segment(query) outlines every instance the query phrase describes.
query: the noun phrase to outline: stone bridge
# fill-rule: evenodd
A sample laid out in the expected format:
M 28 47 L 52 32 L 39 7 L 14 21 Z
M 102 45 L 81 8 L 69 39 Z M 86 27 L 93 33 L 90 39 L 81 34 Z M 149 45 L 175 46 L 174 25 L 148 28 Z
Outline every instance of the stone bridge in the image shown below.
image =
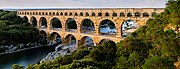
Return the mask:
M 71 38 L 69 37 L 73 36 L 76 38 L 76 42 L 77 46 L 82 44 L 86 41 L 85 40 L 84 38 L 89 37 L 93 40 L 95 46 L 99 44 L 104 40 L 107 39 L 115 42 L 116 43 L 122 40 L 122 25 L 125 21 L 129 20 L 133 20 L 137 25 L 139 27 L 140 27 L 146 23 L 149 18 L 153 18 L 153 16 L 160 13 L 164 11 L 164 9 L 162 8 L 81 8 L 77 9 L 31 9 L 19 10 L 17 13 L 17 15 L 25 19 L 29 22 L 34 26 L 38 26 L 37 27 L 40 31 L 45 33 L 45 35 L 47 35 L 50 41 L 55 39 L 57 35 L 60 36 L 61 39 L 63 44 L 70 42 Z M 116 33 L 112 35 L 102 35 L 102 33 L 100 31 L 100 26 L 103 21 L 110 21 L 113 23 L 114 23 L 116 29 Z M 83 30 L 83 23 L 87 21 L 87 20 L 92 22 L 94 28 L 93 33 L 84 33 Z M 74 22 L 77 23 L 73 26 L 76 27 L 74 31 L 69 31 L 74 29 L 68 29 L 68 20 L 70 19 L 74 20 Z M 54 25 L 52 20 L 56 18 L 59 22 L 59 24 Z M 54 27 L 52 26 L 57 26 L 58 25 L 61 27 Z

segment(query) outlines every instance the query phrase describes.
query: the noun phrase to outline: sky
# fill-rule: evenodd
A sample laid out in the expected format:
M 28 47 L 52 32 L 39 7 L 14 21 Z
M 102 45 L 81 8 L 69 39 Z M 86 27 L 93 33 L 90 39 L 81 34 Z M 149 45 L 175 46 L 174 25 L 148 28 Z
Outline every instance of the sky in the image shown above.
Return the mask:
M 165 6 L 165 1 L 167 0 L 0 0 L 0 7 L 1 9 L 6 8 L 15 8 L 19 9 L 32 8 L 164 8 Z

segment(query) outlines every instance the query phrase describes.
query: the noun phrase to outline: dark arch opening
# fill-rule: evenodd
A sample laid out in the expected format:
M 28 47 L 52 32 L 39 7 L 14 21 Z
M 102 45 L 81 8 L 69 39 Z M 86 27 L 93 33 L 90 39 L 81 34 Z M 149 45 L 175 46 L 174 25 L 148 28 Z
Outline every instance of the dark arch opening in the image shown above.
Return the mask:
M 99 43 L 98 45 L 101 46 L 106 42 L 111 43 L 114 45 L 115 45 L 117 44 L 113 41 L 109 39 L 102 39 Z
M 54 32 L 51 34 L 50 35 L 48 39 L 49 40 L 53 43 L 51 44 L 59 43 L 57 44 L 62 44 L 62 42 L 61 37 L 58 33 Z
M 44 15 L 44 12 L 42 12 L 42 15 Z
M 140 13 L 138 12 L 136 12 L 135 15 L 135 17 L 140 17 Z
M 39 15 L 41 15 L 41 12 L 39 12 Z
M 67 14 L 69 13 L 65 12 L 65 16 L 69 15 Z
M 93 21 L 89 19 L 85 19 L 81 22 L 81 26 L 80 29 L 81 27 L 81 32 L 84 33 L 90 34 L 94 34 L 94 31 L 95 29 Z
M 25 15 L 22 20 L 24 21 L 22 22 L 28 22 L 28 19 Z
M 122 38 L 124 38 L 130 35 L 132 32 L 136 31 L 138 27 L 136 23 L 132 20 L 126 20 L 128 21 L 124 21 L 122 24 L 121 29 L 122 35 L 121 33 Z
M 48 12 L 46 12 L 46 15 L 48 15 Z
M 61 11 L 60 15 L 63 16 L 63 13 Z
M 61 30 L 62 26 L 61 22 L 58 18 L 54 17 L 56 18 L 52 18 L 51 21 L 51 29 L 60 30 Z
M 82 37 L 78 45 L 79 46 L 83 46 L 88 48 L 88 49 L 93 47 L 94 46 L 94 42 L 92 38 L 88 36 L 84 36 L 83 39 Z
M 59 14 L 60 13 L 56 12 L 56 15 L 59 16 Z
M 72 16 L 72 13 L 70 11 L 69 16 Z
M 98 16 L 102 16 L 102 12 L 101 14 L 99 11 Z
M 66 31 L 75 32 L 77 32 L 77 26 L 76 21 L 72 18 L 68 18 L 66 21 Z
M 152 17 L 154 17 L 158 14 L 155 12 L 154 12 L 152 13 Z
M 45 17 L 41 17 L 40 20 L 40 24 L 41 28 L 47 28 L 47 21 Z
M 50 11 L 49 14 L 50 15 L 52 15 Z
M 129 12 L 127 15 L 127 17 L 132 17 L 132 13 Z
M 37 26 L 37 21 L 35 17 L 31 17 L 31 23 L 33 26 Z
M 117 13 L 114 12 L 112 16 L 115 17 L 117 16 Z
M 120 17 L 125 17 L 125 15 L 122 11 L 120 14 Z
M 38 33 L 40 34 L 40 38 L 39 43 L 42 45 L 47 45 L 47 35 L 45 31 L 42 30 Z
M 78 15 L 77 11 L 74 15 L 74 16 L 78 16 Z
M 89 16 L 89 14 L 90 13 L 86 12 L 86 16 Z
M 81 11 L 80 16 L 83 16 L 83 13 Z
M 106 19 L 102 21 L 101 20 L 99 27 L 99 31 L 100 35 L 104 35 L 115 36 L 116 34 L 116 29 L 115 24 L 110 20 Z
M 93 11 L 92 16 L 95 16 L 95 13 Z
M 146 12 L 144 12 L 143 15 L 143 17 L 149 17 L 149 14 Z
M 106 11 L 105 16 L 109 16 L 109 13 L 107 12 Z

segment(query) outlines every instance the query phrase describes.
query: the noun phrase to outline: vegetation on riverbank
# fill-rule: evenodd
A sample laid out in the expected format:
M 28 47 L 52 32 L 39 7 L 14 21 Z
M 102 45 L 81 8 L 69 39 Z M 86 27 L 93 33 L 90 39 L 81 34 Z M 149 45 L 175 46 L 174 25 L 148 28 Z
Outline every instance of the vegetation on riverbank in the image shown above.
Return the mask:
M 178 0 L 174 2 L 169 2 L 167 7 L 164 12 L 159 15 L 155 15 L 154 19 L 150 19 L 144 26 L 140 28 L 136 31 L 132 33 L 132 35 L 126 38 L 122 41 L 116 44 L 114 42 L 108 41 L 99 46 L 93 47 L 92 50 L 86 49 L 86 47 L 81 47 L 76 51 L 74 51 L 71 55 L 67 55 L 63 57 L 60 56 L 53 61 L 49 61 L 38 64 L 32 65 L 32 64 L 27 67 L 27 69 L 174 69 L 176 68 L 174 64 L 176 61 L 180 61 L 180 34 L 179 30 L 180 24 L 180 0 Z M 13 69 L 23 69 L 23 66 L 19 65 L 12 65 Z M 169 24 L 171 26 L 168 28 Z
M 35 27 L 31 26 L 31 24 L 27 22 L 28 21 L 24 19 L 19 17 L 20 16 L 17 16 L 15 11 L 5 11 L 1 10 L 0 13 L 0 52 L 3 52 L 7 50 L 8 48 L 8 47 L 12 46 L 13 47 L 17 47 L 19 43 L 20 44 L 24 44 L 25 45 L 29 43 L 33 43 L 38 42 L 39 38 L 39 33 L 37 29 Z

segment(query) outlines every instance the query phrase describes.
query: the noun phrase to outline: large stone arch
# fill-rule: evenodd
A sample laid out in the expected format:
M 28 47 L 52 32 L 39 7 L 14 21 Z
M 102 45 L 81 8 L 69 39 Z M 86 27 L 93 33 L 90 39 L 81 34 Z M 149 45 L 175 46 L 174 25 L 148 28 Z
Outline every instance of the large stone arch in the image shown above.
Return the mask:
M 100 40 L 98 45 L 102 46 L 101 45 L 105 42 L 107 41 L 111 41 L 115 43 L 117 42 L 114 42 L 114 41 L 107 38 L 104 39 L 102 39 Z
M 50 35 L 48 36 L 48 40 L 54 43 L 62 43 L 61 35 L 60 34 L 56 32 L 54 32 L 50 33 Z
M 50 24 L 51 29 L 62 30 L 62 23 L 60 19 L 56 17 L 53 17 L 52 19 L 51 17 Z
M 87 47 L 91 46 L 89 47 L 95 46 L 95 42 L 93 38 L 89 36 L 85 36 L 81 37 L 81 38 L 79 42 L 78 41 L 78 46 L 84 45 L 82 46 L 89 46 Z M 87 44 L 89 45 L 86 45 Z
M 37 26 L 37 21 L 36 17 L 32 16 L 30 22 L 33 26 Z
M 87 18 L 86 18 L 82 20 L 80 25 L 80 29 L 81 33 L 83 33 L 94 34 L 95 28 L 95 24 L 91 19 Z M 85 25 L 85 23 L 86 23 L 86 24 Z
M 65 29 L 66 31 L 77 32 L 77 25 L 78 27 L 77 21 L 73 18 L 67 18 L 66 21 L 65 25 Z
M 121 34 L 122 38 L 124 38 L 128 36 L 133 32 L 137 30 L 138 26 L 136 21 L 133 19 L 128 19 L 124 21 L 123 20 L 123 24 L 122 22 L 120 29 L 121 27 Z
M 116 22 L 115 23 L 113 19 L 107 19 L 106 18 L 101 20 L 101 21 L 100 20 L 98 25 L 99 27 L 98 27 L 99 29 L 98 29 L 100 35 L 104 35 L 104 34 L 111 35 L 112 34 L 113 36 L 116 36 L 116 29 L 117 29 L 117 25 Z M 105 33 L 104 30 L 101 29 L 101 27 L 103 27 L 102 24 L 104 25 L 105 23 L 108 23 L 108 26 L 109 26 L 109 24 L 112 24 L 111 26 L 113 26 L 114 29 L 113 30 L 110 29 L 110 30 L 107 30 L 105 29 Z M 106 24 L 107 25 L 107 24 Z M 110 28 L 110 27 L 109 28 Z
M 47 28 L 47 19 L 45 17 L 41 17 L 39 21 L 39 24 L 41 28 Z
M 66 45 L 71 45 L 71 44 L 76 45 L 78 43 L 77 40 L 76 36 L 75 36 L 72 34 L 67 34 L 63 40 L 63 44 Z M 75 44 L 73 43 L 75 42 Z M 74 40 L 75 40 L 75 41 L 74 41 Z
M 45 45 L 47 45 L 47 39 L 48 35 L 47 32 L 43 31 L 45 30 L 40 30 L 42 31 L 39 31 L 40 37 L 40 44 Z
M 30 20 L 26 17 L 28 16 L 25 16 L 21 19 L 25 22 L 28 22 Z

